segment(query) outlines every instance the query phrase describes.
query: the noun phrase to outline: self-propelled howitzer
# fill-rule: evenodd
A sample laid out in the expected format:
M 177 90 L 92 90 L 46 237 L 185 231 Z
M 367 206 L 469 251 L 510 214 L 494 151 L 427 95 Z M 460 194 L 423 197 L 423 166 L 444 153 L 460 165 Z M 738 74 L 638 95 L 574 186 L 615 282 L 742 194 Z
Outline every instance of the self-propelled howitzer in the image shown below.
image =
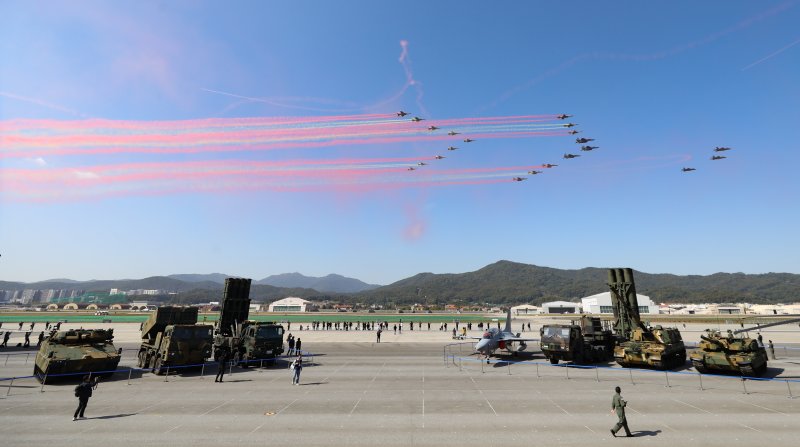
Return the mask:
M 53 331 L 50 336 L 43 340 L 35 360 L 34 374 L 40 381 L 49 380 L 60 375 L 79 377 L 85 374 L 111 375 L 116 369 L 121 357 L 121 349 L 117 350 L 113 344 L 113 329 L 76 329 L 64 331 Z

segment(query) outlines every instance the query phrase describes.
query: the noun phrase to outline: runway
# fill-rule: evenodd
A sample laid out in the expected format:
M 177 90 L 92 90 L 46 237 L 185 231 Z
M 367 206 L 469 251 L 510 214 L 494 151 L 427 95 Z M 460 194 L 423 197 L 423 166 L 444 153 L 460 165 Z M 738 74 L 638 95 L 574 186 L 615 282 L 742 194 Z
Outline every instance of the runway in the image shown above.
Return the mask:
M 300 387 L 291 385 L 291 374 L 284 363 L 272 368 L 237 369 L 220 384 L 213 382 L 214 365 L 206 371 L 167 377 L 133 373 L 130 385 L 124 372 L 100 384 L 89 404 L 86 421 L 71 421 L 78 400 L 73 396 L 74 383 L 41 386 L 32 379 L 15 381 L 9 396 L 0 400 L 1 432 L 5 445 L 77 444 L 82 446 L 173 445 L 211 446 L 258 443 L 319 446 L 378 446 L 507 445 L 538 443 L 565 445 L 629 442 L 668 446 L 690 443 L 712 446 L 744 443 L 795 446 L 800 399 L 788 399 L 784 382 L 748 383 L 746 395 L 739 380 L 704 377 L 701 392 L 696 374 L 672 375 L 667 388 L 664 373 L 617 370 L 586 370 L 496 362 L 486 365 L 468 358 L 445 367 L 441 344 L 429 343 L 316 342 L 307 347 L 317 353 L 314 364 L 303 369 Z M 609 413 L 614 386 L 621 386 L 628 403 L 628 422 L 636 437 L 628 440 L 613 439 L 608 431 L 617 419 Z M 769 363 L 788 376 L 798 377 L 797 357 Z M 23 375 L 33 367 L 13 358 L 2 370 L 5 375 Z M 121 366 L 133 366 L 133 351 L 126 350 Z M 1 383 L 0 396 L 6 395 L 6 383 Z M 544 363 L 542 357 L 534 355 L 531 361 Z

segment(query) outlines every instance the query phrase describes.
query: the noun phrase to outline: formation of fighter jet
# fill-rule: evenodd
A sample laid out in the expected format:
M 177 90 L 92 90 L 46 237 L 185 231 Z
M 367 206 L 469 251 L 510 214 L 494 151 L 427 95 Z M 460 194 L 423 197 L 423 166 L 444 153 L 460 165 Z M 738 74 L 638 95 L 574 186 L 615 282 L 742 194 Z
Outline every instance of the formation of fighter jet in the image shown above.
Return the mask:
M 545 168 L 549 168 L 547 169 L 558 166 L 557 164 L 551 164 L 548 163 L 541 165 Z
M 577 126 L 577 124 L 571 123 L 566 123 L 568 124 L 564 124 L 563 127 L 569 128 Z
M 594 141 L 594 139 L 588 138 L 578 138 L 574 141 L 578 144 L 584 144 L 589 142 Z
M 561 114 L 556 117 L 561 120 L 572 117 L 574 115 Z
M 518 182 L 522 181 L 527 180 L 527 178 L 519 177 L 513 177 L 512 181 Z
M 408 115 L 408 113 L 401 110 L 396 113 L 396 115 L 399 117 L 403 117 L 407 115 Z
M 450 136 L 454 136 L 459 134 L 460 133 L 451 130 L 451 131 L 448 132 L 449 137 Z
M 490 356 L 498 349 L 503 349 L 512 354 L 523 351 L 527 348 L 527 342 L 539 341 L 538 339 L 520 338 L 518 334 L 513 333 L 511 327 L 511 311 L 509 308 L 507 316 L 505 327 L 502 331 L 497 328 L 492 328 L 487 330 L 480 339 L 473 338 L 479 340 L 474 347 L 476 352 L 484 356 L 488 364 L 490 361 Z M 514 351 L 512 349 L 514 343 L 518 343 L 519 347 Z
M 729 147 L 715 147 L 714 151 L 717 152 L 719 152 L 731 150 L 731 148 Z
M 468 143 L 475 141 L 475 140 L 469 138 L 465 138 L 463 141 L 463 142 Z
M 528 170 L 528 174 L 533 175 L 539 174 L 543 172 L 543 171 L 530 170 L 529 172 Z
M 697 170 L 695 168 L 685 167 L 683 169 L 682 167 L 682 172 L 688 172 Z
M 582 152 L 583 151 L 591 151 L 591 150 L 599 148 L 600 147 L 594 146 L 585 145 L 581 147 Z
M 436 154 L 435 159 L 444 159 L 445 157 L 441 155 L 437 155 Z
M 416 116 L 411 119 L 412 122 L 418 122 L 423 120 L 425 120 L 421 118 Z
M 446 149 L 449 151 L 454 151 L 458 149 L 459 148 L 452 146 L 450 146 Z
M 575 154 L 565 153 L 563 156 L 564 159 L 570 159 L 580 157 L 580 155 Z
M 430 131 L 434 131 L 439 129 L 439 128 L 433 125 L 432 125 L 427 128 Z
M 580 133 L 580 131 L 576 130 L 572 130 L 568 132 L 568 134 L 573 135 Z
M 728 158 L 725 156 L 716 156 L 716 155 L 711 157 L 711 160 L 718 160 Z

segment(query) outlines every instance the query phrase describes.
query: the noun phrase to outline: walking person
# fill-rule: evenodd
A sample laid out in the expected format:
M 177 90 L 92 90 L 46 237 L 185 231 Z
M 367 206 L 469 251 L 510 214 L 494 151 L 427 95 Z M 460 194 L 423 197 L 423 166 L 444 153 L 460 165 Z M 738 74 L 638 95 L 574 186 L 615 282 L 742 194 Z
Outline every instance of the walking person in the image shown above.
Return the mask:
M 301 339 L 299 338 L 297 338 L 295 342 L 295 353 L 301 356 L 302 356 L 301 343 Z
M 381 335 L 382 330 L 380 329 L 378 329 L 377 332 L 377 343 L 380 343 Z
M 29 347 L 30 345 L 30 336 L 31 332 L 26 332 L 25 335 L 23 347 Z
M 98 382 L 92 382 L 88 375 L 83 378 L 82 383 L 77 386 L 74 391 L 75 396 L 79 398 L 79 404 L 73 416 L 73 422 L 79 419 L 85 419 L 84 413 L 88 404 L 89 399 L 92 395 L 92 390 L 96 388 Z
M 1 345 L 0 343 L 0 347 L 7 347 L 7 344 L 10 337 L 11 333 L 10 331 L 6 331 L 4 335 L 3 341 Z
M 300 374 L 303 368 L 302 361 L 302 355 L 299 355 L 294 361 L 291 365 L 290 369 L 291 368 L 293 372 L 292 385 L 299 385 L 300 378 Z
M 39 348 L 44 339 L 44 331 L 41 331 L 38 337 L 37 348 Z
M 618 385 L 615 389 L 615 394 L 612 400 L 612 415 L 615 411 L 619 419 L 618 421 L 610 431 L 611 431 L 612 436 L 616 437 L 616 433 L 622 428 L 624 427 L 627 437 L 632 437 L 626 420 L 625 409 L 627 402 L 621 396 L 621 390 Z
M 774 347 L 772 340 L 769 340 L 768 343 L 769 350 L 772 358 L 773 360 L 777 360 L 776 359 Z
M 288 351 L 287 355 L 293 355 L 294 351 L 295 343 L 294 337 L 290 333 L 287 338 L 288 347 Z
M 215 382 L 223 383 L 223 378 L 229 358 L 228 350 L 220 349 L 217 354 L 218 369 L 217 374 L 215 378 Z

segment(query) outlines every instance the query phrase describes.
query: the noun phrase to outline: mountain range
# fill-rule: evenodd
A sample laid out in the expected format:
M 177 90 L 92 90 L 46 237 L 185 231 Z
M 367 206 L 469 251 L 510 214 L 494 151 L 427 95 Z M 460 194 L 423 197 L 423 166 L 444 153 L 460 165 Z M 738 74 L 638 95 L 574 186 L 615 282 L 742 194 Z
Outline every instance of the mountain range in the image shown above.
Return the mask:
M 255 301 L 272 300 L 292 296 L 314 299 L 325 299 L 344 302 L 386 305 L 420 303 L 440 305 L 450 303 L 500 304 L 539 303 L 555 300 L 572 300 L 606 291 L 607 269 L 590 267 L 577 270 L 565 270 L 506 261 L 499 261 L 472 272 L 449 274 L 421 273 L 385 286 L 370 285 L 356 279 L 333 274 L 322 277 L 308 277 L 298 273 L 274 275 L 252 282 L 251 295 Z M 746 274 L 742 273 L 717 273 L 705 276 L 693 275 L 652 274 L 636 271 L 635 276 L 637 292 L 649 296 L 656 302 L 707 303 L 745 302 L 754 303 L 787 303 L 800 301 L 800 275 L 787 273 Z M 140 289 L 159 289 L 178 293 L 178 295 L 160 299 L 184 302 L 216 301 L 220 299 L 225 277 L 236 276 L 213 272 L 212 274 L 178 274 L 137 279 L 78 281 L 61 279 L 30 283 L 0 281 L 0 290 L 45 289 L 77 289 L 106 292 L 112 288 L 123 290 Z

